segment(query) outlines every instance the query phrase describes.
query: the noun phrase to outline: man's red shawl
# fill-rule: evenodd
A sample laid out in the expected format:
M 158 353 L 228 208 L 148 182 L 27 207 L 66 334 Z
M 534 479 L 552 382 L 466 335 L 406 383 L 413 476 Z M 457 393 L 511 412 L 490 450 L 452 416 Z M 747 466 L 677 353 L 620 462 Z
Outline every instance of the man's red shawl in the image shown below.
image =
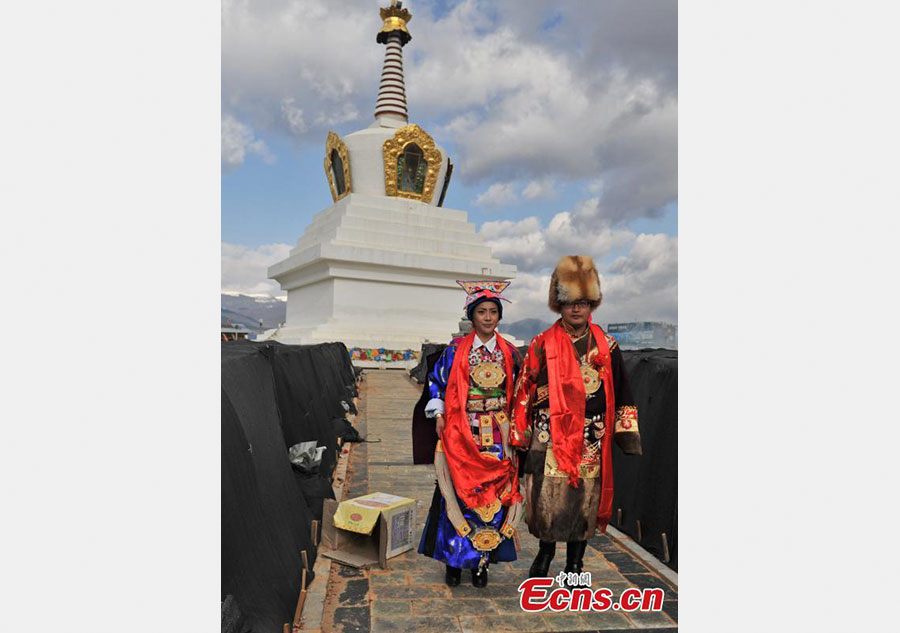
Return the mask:
M 568 475 L 569 484 L 576 488 L 579 484 L 579 468 L 583 450 L 586 391 L 574 345 L 561 323 L 557 321 L 546 333 L 544 347 L 547 361 L 550 408 L 550 433 L 553 440 L 553 452 L 560 470 Z M 614 431 L 615 409 L 612 368 L 609 346 L 605 335 L 599 326 L 590 322 L 589 327 L 598 347 L 598 360 L 593 363 L 600 373 L 606 397 L 605 431 L 601 443 L 601 494 L 598 512 L 598 527 L 604 532 L 611 516 L 613 500 L 612 437 Z
M 441 439 L 450 474 L 457 494 L 467 507 L 474 508 L 492 503 L 498 499 L 505 505 L 510 505 L 521 500 L 517 469 L 512 459 L 498 460 L 495 456 L 480 452 L 471 431 L 466 411 L 469 386 L 469 355 L 476 335 L 474 330 L 462 339 L 457 348 L 445 392 L 445 425 Z M 514 366 L 513 361 L 514 348 L 498 333 L 496 337 L 504 356 L 507 401 L 512 403 Z

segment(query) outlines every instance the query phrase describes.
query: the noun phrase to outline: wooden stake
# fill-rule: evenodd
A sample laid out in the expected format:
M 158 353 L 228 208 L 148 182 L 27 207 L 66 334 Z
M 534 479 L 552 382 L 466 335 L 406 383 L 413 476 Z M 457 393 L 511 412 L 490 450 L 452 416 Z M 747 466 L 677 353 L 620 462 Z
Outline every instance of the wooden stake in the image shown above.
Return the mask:
M 291 625 L 287 623 L 284 623 L 283 626 L 283 633 L 291 633 Z
M 309 569 L 309 566 L 307 552 L 305 549 L 301 551 L 301 554 L 303 562 L 303 567 L 304 571 Z
M 641 524 L 640 520 L 636 520 L 636 532 L 637 540 L 639 543 L 642 539 L 642 535 Z
M 667 563 L 670 562 L 670 556 L 666 533 L 661 534 L 663 549 L 663 562 Z
M 618 507 L 617 514 L 617 520 L 616 518 L 617 525 L 621 526 L 622 524 L 622 509 Z
M 318 546 L 319 542 L 319 535 L 318 531 L 319 525 L 319 520 L 312 520 L 311 525 L 312 539 L 313 545 Z
M 298 601 L 293 622 L 293 627 L 299 627 L 301 619 L 302 611 L 307 594 L 306 587 L 307 570 L 303 568 L 301 578 L 301 590 Z

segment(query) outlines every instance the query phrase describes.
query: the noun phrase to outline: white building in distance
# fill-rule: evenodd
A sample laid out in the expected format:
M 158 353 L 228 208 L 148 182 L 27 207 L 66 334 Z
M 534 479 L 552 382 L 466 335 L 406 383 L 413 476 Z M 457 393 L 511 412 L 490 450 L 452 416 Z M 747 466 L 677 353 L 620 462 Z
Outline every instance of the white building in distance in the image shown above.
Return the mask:
M 367 128 L 341 137 L 330 131 L 326 142 L 324 165 L 334 204 L 316 215 L 286 259 L 271 266 L 267 272 L 287 293 L 286 323 L 272 336 L 276 341 L 305 344 L 340 340 L 350 348 L 418 349 L 424 341 L 447 342 L 463 315 L 464 294 L 456 283 L 456 279 L 514 279 L 516 268 L 496 260 L 463 212 L 442 207 L 453 169 L 448 154 L 419 126 L 409 123 L 405 92 L 402 49 L 411 39 L 407 27 L 411 14 L 395 0 L 380 12 L 384 23 L 376 41 L 387 46 L 375 112 L 375 121 Z

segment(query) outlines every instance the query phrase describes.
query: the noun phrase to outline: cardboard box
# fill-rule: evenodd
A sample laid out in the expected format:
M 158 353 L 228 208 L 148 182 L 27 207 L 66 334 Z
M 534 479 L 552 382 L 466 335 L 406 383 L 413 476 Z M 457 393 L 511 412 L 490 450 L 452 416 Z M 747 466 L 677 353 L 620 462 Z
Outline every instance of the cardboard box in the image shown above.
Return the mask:
M 357 568 L 378 564 L 382 568 L 387 568 L 387 560 L 414 548 L 415 500 L 385 493 L 377 492 L 341 502 L 329 499 L 324 500 L 322 534 L 323 556 Z

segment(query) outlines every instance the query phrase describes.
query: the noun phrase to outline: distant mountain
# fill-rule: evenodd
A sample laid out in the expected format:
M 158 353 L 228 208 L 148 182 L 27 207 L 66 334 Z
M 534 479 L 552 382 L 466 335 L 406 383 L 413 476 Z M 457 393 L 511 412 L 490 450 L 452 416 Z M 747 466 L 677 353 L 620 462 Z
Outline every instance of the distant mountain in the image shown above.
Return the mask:
M 262 320 L 262 329 L 271 329 L 286 321 L 286 302 L 280 299 L 268 297 L 256 297 L 239 294 L 235 295 L 222 293 L 221 298 L 221 321 L 224 325 L 227 319 L 232 325 L 241 324 L 248 328 L 259 329 Z
M 528 344 L 534 336 L 550 327 L 551 323 L 542 321 L 538 319 L 530 318 L 508 323 L 502 321 L 498 329 L 503 333 L 507 333 L 514 337 L 523 341 Z

